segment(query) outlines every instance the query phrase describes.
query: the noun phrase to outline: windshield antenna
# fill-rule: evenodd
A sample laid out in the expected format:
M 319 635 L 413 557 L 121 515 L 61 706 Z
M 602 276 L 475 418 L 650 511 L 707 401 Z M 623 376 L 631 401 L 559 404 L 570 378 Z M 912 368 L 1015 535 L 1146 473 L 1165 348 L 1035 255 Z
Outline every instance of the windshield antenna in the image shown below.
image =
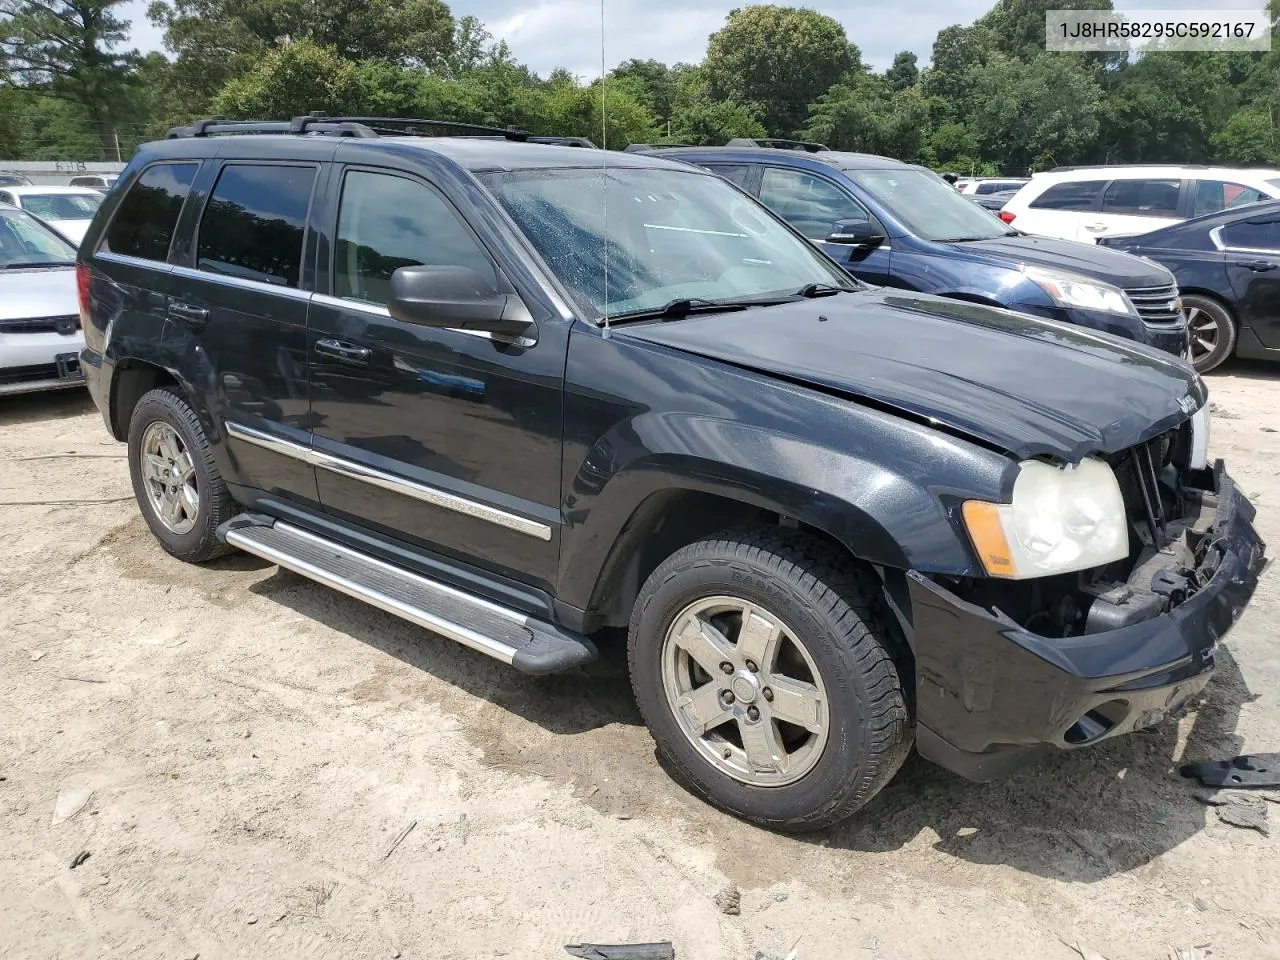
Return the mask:
M 604 322 L 604 339 L 610 338 L 609 313 L 609 257 L 607 183 L 607 112 L 606 79 L 605 22 L 605 0 L 600 0 L 601 75 L 600 82 L 601 116 L 602 184 L 604 262 L 604 274 L 603 278 L 604 300 L 603 306 Z

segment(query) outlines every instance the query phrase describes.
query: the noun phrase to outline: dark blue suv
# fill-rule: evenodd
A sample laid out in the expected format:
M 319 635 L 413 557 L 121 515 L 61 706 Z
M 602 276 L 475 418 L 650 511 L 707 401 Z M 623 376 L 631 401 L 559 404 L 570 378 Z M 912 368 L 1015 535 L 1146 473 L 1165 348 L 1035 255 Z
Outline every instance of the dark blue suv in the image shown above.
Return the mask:
M 722 175 L 767 205 L 859 279 L 873 284 L 943 295 L 1002 307 L 1116 334 L 1184 357 L 1187 344 L 1186 324 L 1174 276 L 1152 261 L 1081 243 L 1021 234 L 967 199 L 928 169 L 880 156 L 819 149 L 808 143 L 800 150 L 730 144 L 726 147 L 661 149 L 660 155 L 693 164 Z

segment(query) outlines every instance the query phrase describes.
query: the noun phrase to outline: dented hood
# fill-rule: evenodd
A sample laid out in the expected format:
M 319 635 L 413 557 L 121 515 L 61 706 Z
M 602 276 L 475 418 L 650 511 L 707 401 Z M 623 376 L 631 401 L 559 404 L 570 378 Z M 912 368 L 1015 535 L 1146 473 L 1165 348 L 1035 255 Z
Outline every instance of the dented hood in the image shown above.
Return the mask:
M 1047 454 L 1072 463 L 1091 453 L 1117 451 L 1165 431 L 1185 420 L 1208 399 L 1202 382 L 1188 364 L 1143 346 L 1103 334 L 995 308 L 916 293 L 875 289 L 744 311 L 693 315 L 677 321 L 639 323 L 615 328 L 616 335 L 662 345 L 875 404 L 963 434 L 1022 458 Z

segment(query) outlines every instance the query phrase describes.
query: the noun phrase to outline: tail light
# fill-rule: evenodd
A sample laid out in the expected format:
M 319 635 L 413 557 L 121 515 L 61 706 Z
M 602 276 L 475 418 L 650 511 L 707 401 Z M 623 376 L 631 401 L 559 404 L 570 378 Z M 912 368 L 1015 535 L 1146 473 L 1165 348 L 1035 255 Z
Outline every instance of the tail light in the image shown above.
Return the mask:
M 82 329 L 88 329 L 89 323 L 90 289 L 91 277 L 90 268 L 83 262 L 76 264 L 76 277 L 80 319 L 80 325 Z
M 1006 210 L 1000 210 L 997 214 L 1000 220 L 1006 224 L 1012 224 L 1016 218 L 1016 215 Z

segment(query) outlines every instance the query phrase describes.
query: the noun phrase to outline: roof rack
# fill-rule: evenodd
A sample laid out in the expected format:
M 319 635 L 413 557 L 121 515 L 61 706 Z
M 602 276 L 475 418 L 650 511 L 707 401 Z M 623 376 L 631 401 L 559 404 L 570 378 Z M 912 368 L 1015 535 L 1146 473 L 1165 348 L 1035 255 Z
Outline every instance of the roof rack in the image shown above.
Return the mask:
M 524 142 L 549 145 L 557 145 L 590 149 L 597 149 L 597 145 L 588 138 L 575 136 L 539 136 L 529 135 L 524 138 Z M 507 139 L 506 137 L 496 136 L 478 136 L 474 139 L 492 140 Z
M 785 149 L 809 152 L 824 152 L 830 150 L 826 145 L 814 142 L 774 138 L 733 138 L 725 145 L 731 147 L 752 147 Z
M 363 138 L 377 137 L 384 133 L 397 134 L 412 134 L 416 129 L 462 131 L 464 136 L 480 134 L 497 135 L 506 140 L 525 141 L 530 139 L 528 132 L 511 127 L 505 128 L 433 119 L 383 117 L 332 117 L 322 111 L 314 111 L 304 116 L 297 116 L 288 121 L 228 120 L 219 116 L 196 121 L 189 126 L 171 128 L 166 137 L 170 139 L 218 135 L 275 134 L 349 136 Z
M 1191 169 L 1207 169 L 1212 165 L 1200 163 L 1179 163 L 1175 162 L 1161 163 L 1146 163 L 1114 164 L 1079 165 L 1059 166 L 1043 172 L 1066 172 L 1080 170 L 1153 168 L 1160 167 L 1175 167 Z M 1216 166 L 1226 166 L 1247 169 L 1250 165 L 1221 164 Z
M 644 153 L 667 149 L 674 149 L 696 147 L 701 145 L 693 144 L 667 142 L 658 144 L 640 143 L 633 143 L 624 148 L 624 152 L 635 153 Z

